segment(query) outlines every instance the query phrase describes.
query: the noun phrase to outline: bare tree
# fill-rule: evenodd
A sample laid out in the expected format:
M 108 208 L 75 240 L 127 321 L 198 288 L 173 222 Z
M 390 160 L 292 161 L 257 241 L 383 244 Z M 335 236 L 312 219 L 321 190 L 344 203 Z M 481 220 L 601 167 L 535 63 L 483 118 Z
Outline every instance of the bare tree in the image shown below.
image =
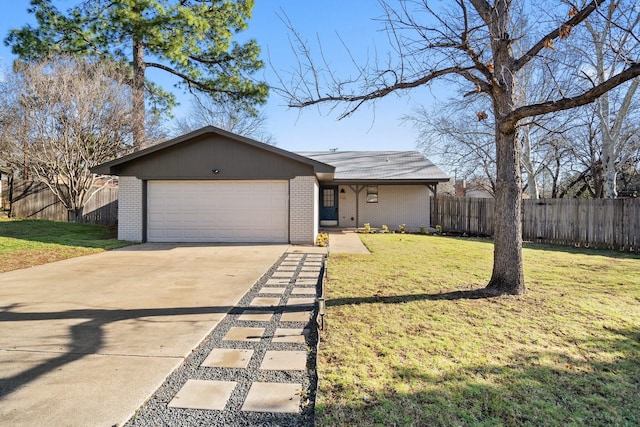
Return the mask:
M 521 182 L 521 143 L 518 130 L 523 119 L 574 108 L 593 102 L 608 91 L 640 75 L 637 49 L 625 50 L 627 61 L 603 82 L 594 82 L 589 86 L 557 87 L 544 102 L 522 103 L 518 98 L 518 75 L 525 66 L 541 69 L 549 61 L 563 65 L 556 49 L 572 42 L 572 30 L 594 14 L 606 15 L 607 1 L 595 0 L 572 5 L 543 2 L 546 8 L 542 14 L 526 8 L 513 8 L 511 0 L 460 0 L 436 4 L 440 9 L 436 10 L 429 1 L 398 0 L 396 5 L 381 1 L 385 16 L 383 21 L 392 46 L 386 63 L 355 64 L 357 77 L 345 78 L 322 74 L 307 45 L 297 36 L 300 67 L 291 81 L 281 82 L 291 107 L 304 107 L 325 103 L 344 103 L 346 108 L 340 117 L 347 117 L 365 103 L 396 93 L 431 84 L 436 80 L 447 78 L 468 86 L 467 96 L 485 96 L 490 100 L 495 126 L 496 166 L 496 200 L 493 273 L 486 289 L 493 293 L 523 294 L 526 290 L 522 263 Z M 628 20 L 614 21 L 617 28 L 629 35 L 629 40 L 638 40 L 638 26 L 627 26 Z M 608 7 L 617 7 L 637 15 L 637 5 L 630 0 L 610 2 Z M 529 47 L 518 55 L 514 52 L 513 42 L 531 33 Z M 523 13 L 532 18 L 528 22 L 521 18 Z
M 83 208 L 100 187 L 95 187 L 96 176 L 89 171 L 92 167 L 125 153 L 132 145 L 130 89 L 125 83 L 125 79 L 112 68 L 98 62 L 82 61 L 64 58 L 35 63 L 16 63 L 15 72 L 9 75 L 1 87 L 2 95 L 0 111 L 3 137 L 14 143 L 10 155 L 11 163 L 47 185 L 69 212 L 69 220 L 81 222 Z
M 266 129 L 266 124 L 267 118 L 265 114 L 254 109 L 250 110 L 230 100 L 222 103 L 208 98 L 195 97 L 192 102 L 189 113 L 176 121 L 175 129 L 179 134 L 187 133 L 208 125 L 217 127 L 230 132 L 257 140 L 268 144 L 275 145 L 275 138 Z
M 588 67 L 583 66 L 582 73 L 589 85 L 601 84 L 616 74 L 630 62 L 636 60 L 634 54 L 640 45 L 640 40 L 625 29 L 637 27 L 640 23 L 640 14 L 637 7 L 623 10 L 615 1 L 603 13 L 594 15 L 585 21 L 585 28 L 589 36 L 585 49 L 579 49 L 579 53 L 589 60 Z M 602 95 L 596 102 L 594 112 L 599 122 L 599 135 L 601 146 L 602 198 L 617 198 L 616 179 L 619 170 L 629 159 L 630 154 L 625 143 L 630 140 L 630 127 L 627 119 L 633 109 L 638 107 L 633 102 L 640 84 L 640 78 L 635 78 L 628 83 Z

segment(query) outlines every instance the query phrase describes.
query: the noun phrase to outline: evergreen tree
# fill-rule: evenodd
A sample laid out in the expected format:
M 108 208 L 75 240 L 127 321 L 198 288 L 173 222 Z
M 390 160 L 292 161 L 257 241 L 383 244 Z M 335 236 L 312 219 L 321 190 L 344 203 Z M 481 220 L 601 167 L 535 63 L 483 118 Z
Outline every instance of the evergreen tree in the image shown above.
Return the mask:
M 235 34 L 245 29 L 254 4 L 254 0 L 85 0 L 64 12 L 59 11 L 50 0 L 32 0 L 29 12 L 35 15 L 38 25 L 34 27 L 29 25 L 11 31 L 5 41 L 22 60 L 37 60 L 59 53 L 70 54 L 78 57 L 95 56 L 131 65 L 131 76 L 134 134 L 135 145 L 139 149 L 145 140 L 145 92 L 157 112 L 168 111 L 175 103 L 174 96 L 146 79 L 145 73 L 148 68 L 157 68 L 178 77 L 184 90 L 205 92 L 216 102 L 232 101 L 251 111 L 254 104 L 265 102 L 268 94 L 267 84 L 254 81 L 250 75 L 264 66 L 258 58 L 260 50 L 255 40 L 239 43 L 232 40 Z

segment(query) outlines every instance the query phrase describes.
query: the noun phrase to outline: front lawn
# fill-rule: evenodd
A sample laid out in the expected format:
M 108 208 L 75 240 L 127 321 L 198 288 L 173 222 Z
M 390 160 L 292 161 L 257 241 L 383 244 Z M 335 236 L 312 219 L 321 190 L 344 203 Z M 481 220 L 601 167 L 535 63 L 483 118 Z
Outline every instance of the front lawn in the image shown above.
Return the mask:
M 533 245 L 524 248 L 525 272 L 528 288 L 527 295 L 485 298 L 471 291 L 485 286 L 491 274 L 493 246 L 489 240 L 393 234 L 361 236 L 373 254 L 369 256 L 331 255 L 329 262 L 329 279 L 326 286 L 327 311 L 318 360 L 319 386 L 316 406 L 318 425 L 520 426 L 600 425 L 605 426 L 640 425 L 640 257 L 636 254 Z
M 131 242 L 118 241 L 112 229 L 99 225 L 70 223 L 41 220 L 27 220 L 0 218 L 0 273 L 60 260 L 122 247 L 132 244 Z

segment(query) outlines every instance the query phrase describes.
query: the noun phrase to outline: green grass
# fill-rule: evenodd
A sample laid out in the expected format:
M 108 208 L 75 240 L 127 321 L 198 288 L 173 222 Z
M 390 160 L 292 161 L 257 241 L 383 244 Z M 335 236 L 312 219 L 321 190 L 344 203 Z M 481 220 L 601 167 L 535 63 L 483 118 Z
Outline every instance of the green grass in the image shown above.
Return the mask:
M 327 312 L 318 361 L 319 385 L 316 408 L 318 425 L 412 425 L 535 426 L 594 425 L 611 426 L 640 425 L 639 401 L 640 391 L 640 259 L 636 254 L 531 245 L 523 250 L 528 291 L 527 295 L 481 298 L 474 290 L 484 287 L 491 274 L 493 246 L 489 240 L 393 234 L 361 236 L 373 254 L 369 256 L 331 255 L 329 263 L 329 279 L 326 286 Z
M 0 218 L 0 272 L 4 272 L 33 266 L 55 261 L 89 254 L 131 245 L 133 243 L 116 240 L 114 229 L 99 225 L 70 223 L 41 220 L 27 220 Z

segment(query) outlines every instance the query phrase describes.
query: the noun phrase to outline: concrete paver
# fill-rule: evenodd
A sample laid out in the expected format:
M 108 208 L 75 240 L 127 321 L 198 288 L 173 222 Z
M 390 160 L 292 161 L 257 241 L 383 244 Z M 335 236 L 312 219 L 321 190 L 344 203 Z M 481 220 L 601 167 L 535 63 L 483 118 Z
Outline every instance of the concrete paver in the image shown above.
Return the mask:
M 266 287 L 261 288 L 259 292 L 261 294 L 282 294 L 285 292 L 286 288 L 282 287 L 268 287 L 264 286 Z
M 307 322 L 311 319 L 312 311 L 300 311 L 288 312 L 282 313 L 281 318 L 281 322 Z
M 292 289 L 291 294 L 296 295 L 300 294 L 307 295 L 313 295 L 317 294 L 315 288 L 309 287 L 296 287 Z
M 250 304 L 250 306 L 255 307 L 263 307 L 276 306 L 280 303 L 280 298 L 278 296 L 277 298 L 273 297 L 255 297 Z
M 178 408 L 203 409 L 214 410 L 223 410 L 237 383 L 228 381 L 196 380 L 191 379 L 187 381 L 182 388 L 171 401 L 167 406 Z
M 315 279 L 306 278 L 304 279 L 296 279 L 295 281 L 295 285 L 298 286 L 312 285 L 315 286 L 318 284 L 318 280 L 317 278 Z
M 317 280 L 318 272 L 320 271 L 311 271 L 313 272 L 307 271 L 301 271 L 299 275 L 297 276 L 300 278 L 316 278 Z
M 274 335 L 271 342 L 288 343 L 302 343 L 306 342 L 306 336 L 309 331 L 303 328 L 276 328 Z
M 154 392 L 164 379 L 208 334 L 236 303 L 287 249 L 288 245 L 244 245 L 145 244 L 0 274 L 0 320 L 2 327 L 0 338 L 0 379 L 2 383 L 0 409 L 1 424 L 15 426 L 110 426 L 123 423 Z
M 273 279 L 268 279 L 266 283 L 267 286 L 272 286 L 285 285 L 289 284 L 290 280 L 290 279 L 285 278 L 275 279 L 271 278 Z
M 291 297 L 287 300 L 286 305 L 289 306 L 312 306 L 315 302 L 315 298 L 301 298 Z
M 238 318 L 239 320 L 244 321 L 270 321 L 275 311 L 261 310 L 244 310 L 242 314 Z
M 260 341 L 264 334 L 266 328 L 244 327 L 231 327 L 227 333 L 223 338 L 223 340 L 228 341 L 244 341 L 253 342 Z
M 208 356 L 200 366 L 207 367 L 239 368 L 246 368 L 250 361 L 254 351 L 250 349 L 213 349 Z
M 276 351 L 275 350 L 266 352 L 260 367 L 261 370 L 302 370 L 306 369 L 307 355 L 306 351 Z
M 242 411 L 267 412 L 285 412 L 294 413 L 298 412 L 300 401 L 300 394 L 302 387 L 298 384 L 270 383 L 253 383 L 242 407 Z
M 275 278 L 287 278 L 289 279 L 293 277 L 294 275 L 294 271 L 277 271 L 273 273 L 272 277 Z

